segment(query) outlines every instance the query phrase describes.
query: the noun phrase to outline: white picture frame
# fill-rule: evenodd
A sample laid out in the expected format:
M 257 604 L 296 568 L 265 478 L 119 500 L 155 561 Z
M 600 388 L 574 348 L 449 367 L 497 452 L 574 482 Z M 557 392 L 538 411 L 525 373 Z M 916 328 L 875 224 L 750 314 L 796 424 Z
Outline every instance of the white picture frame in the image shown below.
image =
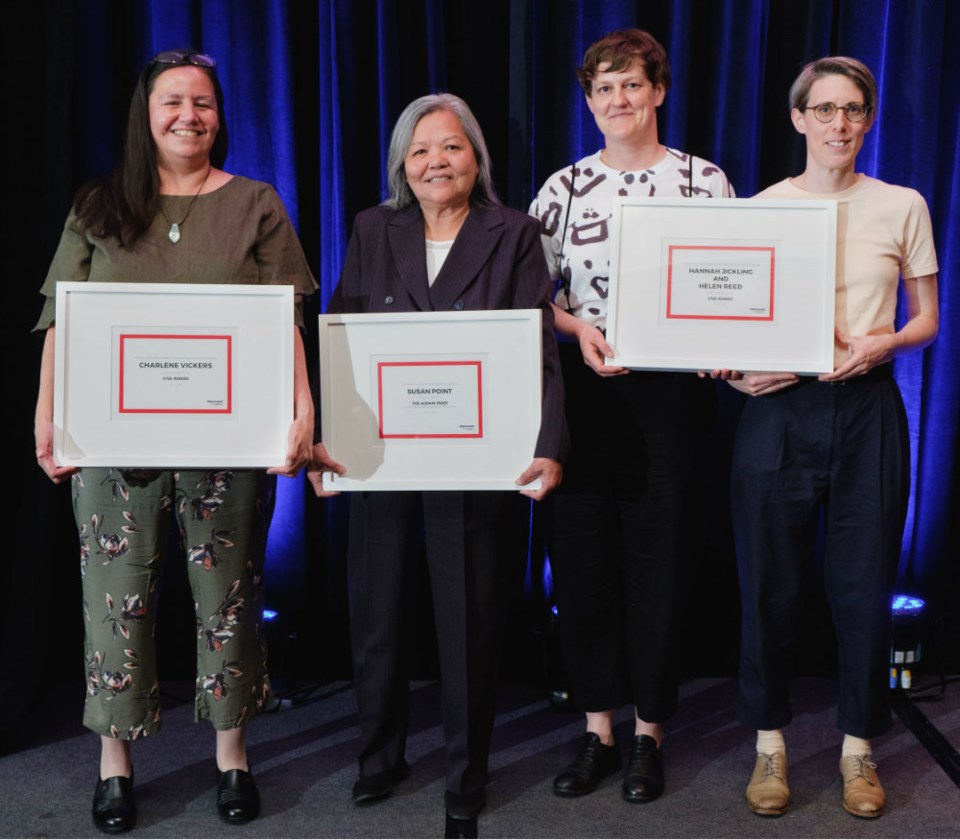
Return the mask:
M 324 473 L 324 489 L 340 491 L 391 490 L 519 490 L 516 480 L 532 461 L 540 426 L 542 393 L 542 354 L 541 311 L 515 310 L 347 314 L 320 315 L 319 324 L 322 438 L 331 456 L 347 468 L 346 476 Z M 539 488 L 539 479 L 526 487 Z
M 54 461 L 63 466 L 251 468 L 283 465 L 287 450 L 289 428 L 293 418 L 293 286 L 286 285 L 187 284 L 59 282 L 57 288 L 54 412 Z
M 836 263 L 837 204 L 831 200 L 624 198 L 615 199 L 611 231 L 612 240 L 607 327 L 607 339 L 617 354 L 607 363 L 637 369 L 692 371 L 722 368 L 744 371 L 788 371 L 800 374 L 818 374 L 833 370 Z

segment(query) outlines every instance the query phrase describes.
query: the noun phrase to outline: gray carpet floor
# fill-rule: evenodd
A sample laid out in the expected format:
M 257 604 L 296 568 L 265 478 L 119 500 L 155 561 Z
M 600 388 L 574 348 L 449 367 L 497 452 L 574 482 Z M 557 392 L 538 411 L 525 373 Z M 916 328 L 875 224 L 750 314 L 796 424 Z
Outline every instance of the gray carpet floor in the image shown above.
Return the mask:
M 511 686 L 503 688 L 492 754 L 488 807 L 479 820 L 480 837 L 866 837 L 957 837 L 960 833 L 960 791 L 901 722 L 875 744 L 888 797 L 888 813 L 877 821 L 857 820 L 841 810 L 838 769 L 840 735 L 835 728 L 835 684 L 828 680 L 802 679 L 795 681 L 795 719 L 787 731 L 793 806 L 782 818 L 758 818 L 746 809 L 743 790 L 753 764 L 753 735 L 737 725 L 733 712 L 735 685 L 731 680 L 697 680 L 684 685 L 681 709 L 670 725 L 664 748 L 668 789 L 658 802 L 634 806 L 620 799 L 618 781 L 612 778 L 587 797 L 566 801 L 551 794 L 551 779 L 572 756 L 583 727 L 578 715 L 554 712 L 532 688 Z M 175 704 L 165 712 L 163 732 L 134 746 L 139 822 L 131 837 L 439 837 L 443 835 L 443 761 L 438 684 L 413 685 L 411 728 L 407 754 L 413 772 L 390 799 L 358 808 L 350 803 L 358 736 L 353 693 L 350 684 L 326 685 L 301 704 L 262 716 L 250 727 L 250 753 L 263 801 L 263 817 L 250 824 L 233 828 L 217 820 L 214 804 L 213 730 L 192 722 L 192 704 Z M 57 740 L 0 759 L 0 837 L 87 837 L 95 832 L 88 813 L 97 770 L 96 738 L 76 727 Z M 944 700 L 920 706 L 923 712 L 954 747 L 960 745 L 960 686 L 953 684 Z M 633 733 L 629 713 L 624 710 L 616 731 L 625 747 Z

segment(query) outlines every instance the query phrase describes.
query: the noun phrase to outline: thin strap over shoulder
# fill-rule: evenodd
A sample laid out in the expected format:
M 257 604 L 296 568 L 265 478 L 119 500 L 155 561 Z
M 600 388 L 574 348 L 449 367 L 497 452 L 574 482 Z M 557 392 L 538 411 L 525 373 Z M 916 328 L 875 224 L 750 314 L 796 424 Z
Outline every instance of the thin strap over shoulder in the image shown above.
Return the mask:
M 560 269 L 560 282 L 563 289 L 566 303 L 566 311 L 570 314 L 574 314 L 570 304 L 570 300 L 571 286 L 569 277 L 564 275 L 562 262 L 564 249 L 566 241 L 566 236 L 574 191 L 576 174 L 577 170 L 575 162 L 571 167 L 569 191 L 561 237 L 560 248 L 558 254 L 558 265 Z

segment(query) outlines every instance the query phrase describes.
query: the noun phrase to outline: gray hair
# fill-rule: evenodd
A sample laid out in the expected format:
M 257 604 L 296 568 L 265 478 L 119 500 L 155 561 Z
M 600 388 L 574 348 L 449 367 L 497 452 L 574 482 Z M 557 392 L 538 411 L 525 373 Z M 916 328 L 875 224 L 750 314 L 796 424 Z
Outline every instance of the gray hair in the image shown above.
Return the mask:
M 867 110 L 867 119 L 876 112 L 878 101 L 877 85 L 874 76 L 865 64 L 854 58 L 843 56 L 828 56 L 809 63 L 804 67 L 791 86 L 789 93 L 789 105 L 791 109 L 803 110 L 808 104 L 809 92 L 814 82 L 821 78 L 831 75 L 839 75 L 849 78 L 862 93 Z
M 394 127 L 390 141 L 387 166 L 389 194 L 383 205 L 401 210 L 417 202 L 407 181 L 405 170 L 405 161 L 416 126 L 422 118 L 436 111 L 445 110 L 452 112 L 459 120 L 472 147 L 478 166 L 478 174 L 470 199 L 471 205 L 496 206 L 500 204 L 492 182 L 490 157 L 479 124 L 467 104 L 458 96 L 448 93 L 438 93 L 420 97 L 409 104 L 400 115 Z

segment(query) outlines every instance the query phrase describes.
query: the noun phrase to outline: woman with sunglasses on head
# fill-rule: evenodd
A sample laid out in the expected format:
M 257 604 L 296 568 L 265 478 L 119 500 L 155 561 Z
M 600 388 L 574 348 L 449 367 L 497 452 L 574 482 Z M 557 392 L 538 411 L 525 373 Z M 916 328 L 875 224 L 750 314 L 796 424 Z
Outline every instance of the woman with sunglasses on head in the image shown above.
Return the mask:
M 46 330 L 35 426 L 37 463 L 56 484 L 71 478 L 81 552 L 87 681 L 84 724 L 102 737 L 100 771 L 93 803 L 93 822 L 105 833 L 121 833 L 134 827 L 136 819 L 130 742 L 160 729 L 160 708 L 153 637 L 157 592 L 170 535 L 170 516 L 176 516 L 196 608 L 198 663 L 195 699 L 196 717 L 210 720 L 216 729 L 217 807 L 225 822 L 244 822 L 258 816 L 259 798 L 245 751 L 246 725 L 270 697 L 261 636 L 261 578 L 273 487 L 262 470 L 172 470 L 58 467 L 52 457 L 56 283 L 60 281 L 293 284 L 295 288 L 297 321 L 302 323 L 301 300 L 317 288 L 283 204 L 271 186 L 223 171 L 227 151 L 227 130 L 214 59 L 203 54 L 160 52 L 142 71 L 131 102 L 123 158 L 114 172 L 79 189 L 42 291 L 47 300 L 36 328 Z M 301 336 L 295 329 L 295 415 L 285 464 L 268 472 L 293 476 L 309 461 L 314 419 Z
M 887 184 L 856 171 L 856 159 L 877 112 L 877 86 L 869 68 L 851 57 L 826 57 L 806 65 L 790 89 L 791 121 L 806 142 L 807 160 L 804 173 L 769 187 L 758 197 L 838 201 L 838 222 L 834 370 L 819 377 L 780 373 L 713 372 L 749 396 L 737 431 L 732 471 L 732 506 L 743 610 L 738 713 L 743 724 L 758 730 L 756 763 L 747 791 L 748 808 L 761 815 L 783 815 L 790 803 L 783 729 L 792 719 L 789 690 L 801 595 L 802 569 L 814 555 L 820 515 L 824 523 L 824 581 L 838 640 L 840 669 L 838 727 L 844 734 L 840 766 L 845 810 L 857 817 L 880 817 L 886 804 L 869 740 L 890 728 L 888 675 L 891 607 L 908 497 L 909 455 L 905 412 L 890 364 L 895 357 L 927 346 L 938 333 L 937 262 L 925 199 L 914 190 Z M 908 318 L 898 331 L 894 323 L 901 280 Z

